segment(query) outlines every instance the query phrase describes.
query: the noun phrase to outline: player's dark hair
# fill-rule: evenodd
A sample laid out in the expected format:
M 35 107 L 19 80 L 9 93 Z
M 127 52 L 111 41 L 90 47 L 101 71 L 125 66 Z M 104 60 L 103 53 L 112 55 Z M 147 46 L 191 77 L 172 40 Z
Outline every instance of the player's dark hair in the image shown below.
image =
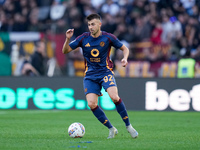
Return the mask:
M 90 21 L 94 19 L 98 19 L 101 20 L 101 19 L 100 15 L 99 15 L 95 13 L 93 14 L 91 14 L 86 17 L 87 21 Z

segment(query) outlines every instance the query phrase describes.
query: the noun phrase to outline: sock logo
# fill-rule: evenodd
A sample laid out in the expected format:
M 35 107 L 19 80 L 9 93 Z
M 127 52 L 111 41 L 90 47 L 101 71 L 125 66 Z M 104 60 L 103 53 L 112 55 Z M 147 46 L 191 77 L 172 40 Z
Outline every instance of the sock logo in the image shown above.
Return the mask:
M 128 119 L 128 116 L 126 116 L 122 119 L 124 120 Z
M 104 120 L 106 121 L 102 124 L 106 124 L 108 121 L 109 120 Z

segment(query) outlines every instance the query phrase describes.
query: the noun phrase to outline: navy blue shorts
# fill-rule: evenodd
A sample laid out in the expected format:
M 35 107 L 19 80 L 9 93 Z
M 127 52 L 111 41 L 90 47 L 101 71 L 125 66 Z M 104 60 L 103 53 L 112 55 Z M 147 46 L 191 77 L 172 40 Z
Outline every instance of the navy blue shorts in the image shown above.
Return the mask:
M 110 71 L 105 73 L 104 72 L 101 76 L 100 74 L 92 76 L 85 76 L 83 81 L 84 87 L 84 91 L 86 96 L 89 93 L 94 93 L 100 96 L 102 95 L 101 91 L 102 87 L 106 90 L 110 87 L 113 86 L 117 86 L 113 73 Z

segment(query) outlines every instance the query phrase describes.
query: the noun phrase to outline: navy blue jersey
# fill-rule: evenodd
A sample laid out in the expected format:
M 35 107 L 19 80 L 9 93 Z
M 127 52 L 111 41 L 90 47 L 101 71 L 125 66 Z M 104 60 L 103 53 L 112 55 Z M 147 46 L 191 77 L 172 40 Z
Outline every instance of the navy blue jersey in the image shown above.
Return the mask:
M 86 73 L 86 75 L 90 75 L 98 73 L 102 73 L 108 71 L 109 69 L 109 71 L 113 69 L 113 64 L 111 60 L 110 61 L 110 56 L 111 46 L 113 46 L 117 49 L 122 47 L 123 44 L 112 34 L 102 31 L 102 35 L 96 38 L 92 37 L 89 32 L 86 32 L 79 36 L 73 41 L 68 45 L 73 49 L 76 49 L 77 47 L 81 47 L 83 51 L 83 55 L 85 59 Z

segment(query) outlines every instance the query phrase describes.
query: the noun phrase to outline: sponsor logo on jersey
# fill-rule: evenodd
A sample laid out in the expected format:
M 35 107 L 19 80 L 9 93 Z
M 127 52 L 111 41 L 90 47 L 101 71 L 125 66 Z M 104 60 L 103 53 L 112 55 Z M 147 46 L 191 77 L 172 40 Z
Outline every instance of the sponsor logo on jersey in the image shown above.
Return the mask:
M 91 54 L 94 58 L 95 57 L 99 56 L 99 50 L 97 49 L 93 49 L 91 50 Z
M 86 47 L 90 47 L 90 44 L 88 43 L 84 46 Z
M 90 58 L 90 61 L 93 62 L 100 62 L 100 58 Z

